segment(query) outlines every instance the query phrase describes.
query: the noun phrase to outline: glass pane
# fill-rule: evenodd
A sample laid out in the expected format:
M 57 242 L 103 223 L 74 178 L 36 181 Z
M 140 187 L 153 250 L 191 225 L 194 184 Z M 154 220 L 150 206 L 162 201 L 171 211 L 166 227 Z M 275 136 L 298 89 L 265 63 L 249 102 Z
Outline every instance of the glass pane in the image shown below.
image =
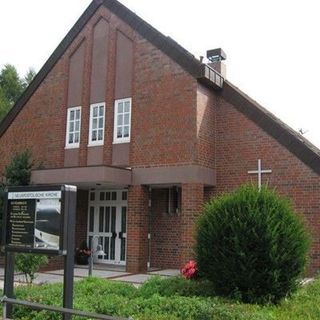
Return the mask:
M 122 200 L 127 200 L 127 191 L 123 191 L 122 194 Z
M 104 106 L 100 106 L 99 109 L 99 116 L 102 117 L 103 117 L 104 111 Z
M 104 207 L 100 207 L 99 210 L 99 232 L 103 232 L 104 222 Z
M 121 114 L 117 116 L 117 125 L 119 126 L 123 124 L 123 114 Z
M 80 110 L 76 110 L 76 112 L 75 119 L 79 120 L 80 118 Z
M 120 259 L 121 261 L 125 261 L 125 252 L 126 244 L 126 240 L 127 239 L 123 238 L 121 240 L 121 246 Z
M 74 130 L 74 122 L 70 122 L 69 125 L 69 132 L 73 132 Z
M 122 136 L 126 137 L 129 137 L 129 126 L 125 126 L 124 129 L 124 135 Z
M 97 117 L 98 113 L 98 107 L 94 107 L 93 110 L 93 117 Z
M 112 200 L 117 200 L 117 192 L 112 192 Z
M 118 103 L 118 113 L 123 113 L 123 102 L 119 102 L 121 103 Z
M 104 192 L 100 192 L 100 201 L 103 201 L 105 198 L 105 193 Z
M 117 138 L 122 138 L 122 127 L 117 127 Z
M 93 232 L 94 230 L 94 207 L 90 207 L 89 222 L 89 232 Z
M 121 218 L 121 232 L 126 233 L 126 225 L 127 221 L 126 223 L 127 213 L 127 207 L 122 207 Z
M 71 110 L 70 113 L 70 119 L 71 121 L 74 120 L 74 116 L 75 116 L 74 110 Z
M 110 207 L 106 207 L 105 209 L 106 209 L 105 226 L 105 232 L 110 232 Z
M 76 121 L 75 124 L 75 131 L 79 131 L 80 127 L 80 121 Z
M 98 131 L 98 139 L 99 141 L 103 140 L 103 130 L 101 129 L 99 130 Z
M 69 142 L 70 144 L 73 143 L 73 134 L 71 134 L 73 133 L 69 134 L 68 144 Z
M 99 128 L 103 128 L 103 118 L 99 118 Z
M 104 240 L 105 240 L 104 245 L 104 250 L 105 254 L 104 258 L 107 259 L 109 259 L 109 237 L 105 237 Z
M 92 131 L 92 141 L 96 141 L 97 139 L 97 131 Z
M 112 207 L 111 210 L 111 232 L 115 232 L 116 228 L 116 207 Z
M 111 198 L 111 193 L 110 192 L 106 192 L 106 200 L 110 200 Z
M 130 110 L 130 102 L 128 101 L 126 101 L 125 104 L 124 112 L 129 112 Z
M 129 125 L 129 113 L 128 113 L 124 115 L 124 123 L 125 125 Z
M 95 194 L 96 193 L 92 192 L 90 194 L 90 201 L 94 201 L 95 199 Z
M 78 143 L 79 141 L 79 133 L 78 132 L 74 134 L 74 143 Z
M 93 119 L 92 125 L 92 129 L 97 129 L 97 123 L 98 125 L 97 119 Z

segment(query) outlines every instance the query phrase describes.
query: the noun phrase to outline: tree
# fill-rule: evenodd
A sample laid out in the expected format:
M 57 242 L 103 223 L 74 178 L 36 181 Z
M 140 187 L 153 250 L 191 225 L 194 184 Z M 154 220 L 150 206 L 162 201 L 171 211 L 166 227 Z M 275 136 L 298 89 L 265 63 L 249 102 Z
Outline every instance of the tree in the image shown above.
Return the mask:
M 22 81 L 23 83 L 23 88 L 26 89 L 32 81 L 36 75 L 36 71 L 32 68 L 29 68 L 29 69 Z
M 23 152 L 15 155 L 12 160 L 11 163 L 6 166 L 4 172 L 5 181 L 6 185 L 14 186 L 23 185 L 27 185 L 30 183 L 31 171 L 34 164 L 32 160 L 31 151 L 27 150 Z
M 21 79 L 16 69 L 13 65 L 6 64 L 0 72 L 0 122 L 16 102 L 22 93 L 28 86 L 32 81 L 36 74 L 34 69 L 30 68 L 24 78 Z
M 0 73 L 0 86 L 2 89 L 6 98 L 10 104 L 12 106 L 17 100 L 21 94 L 23 90 L 23 87 L 22 82 L 15 67 L 13 65 L 7 64 L 6 64 Z

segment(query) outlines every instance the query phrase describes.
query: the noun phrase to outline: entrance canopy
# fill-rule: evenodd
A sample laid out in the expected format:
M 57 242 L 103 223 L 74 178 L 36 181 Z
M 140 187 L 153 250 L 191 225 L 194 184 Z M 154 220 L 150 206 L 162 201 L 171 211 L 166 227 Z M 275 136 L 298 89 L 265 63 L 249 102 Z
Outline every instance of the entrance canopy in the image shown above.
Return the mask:
M 80 187 L 98 185 L 116 187 L 114 186 L 122 187 L 130 185 L 163 185 L 187 183 L 200 183 L 206 186 L 214 186 L 216 183 L 216 175 L 215 170 L 197 165 L 183 165 L 179 166 L 158 167 L 140 168 L 136 168 L 130 169 L 111 166 L 94 166 L 48 169 L 36 170 L 32 171 L 31 180 L 31 184 L 73 184 Z
M 106 166 L 89 166 L 85 167 L 65 168 L 52 169 L 48 169 L 36 170 L 32 171 L 31 178 L 31 184 L 73 184 L 79 186 L 83 186 L 95 184 L 104 184 L 122 186 L 130 185 L 132 180 L 132 174 L 131 169 L 121 168 Z

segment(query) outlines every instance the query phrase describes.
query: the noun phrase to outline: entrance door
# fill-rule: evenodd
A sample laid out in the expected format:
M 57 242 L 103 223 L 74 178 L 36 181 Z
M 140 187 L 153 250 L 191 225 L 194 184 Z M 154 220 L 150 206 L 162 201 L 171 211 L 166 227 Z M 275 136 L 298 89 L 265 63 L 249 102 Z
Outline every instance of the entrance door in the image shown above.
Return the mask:
M 93 238 L 93 249 L 96 250 L 98 244 L 102 245 L 102 249 L 106 255 L 95 257 L 95 262 L 102 263 L 122 265 L 125 265 L 126 261 L 127 213 L 127 190 L 98 190 L 96 191 L 90 191 L 89 201 L 88 224 L 88 241 L 89 247 Z

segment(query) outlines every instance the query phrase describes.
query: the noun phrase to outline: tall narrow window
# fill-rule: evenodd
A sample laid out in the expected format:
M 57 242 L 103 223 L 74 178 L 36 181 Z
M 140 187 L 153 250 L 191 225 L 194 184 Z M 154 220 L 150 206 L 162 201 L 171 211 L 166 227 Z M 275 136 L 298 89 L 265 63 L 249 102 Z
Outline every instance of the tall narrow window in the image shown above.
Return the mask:
M 102 145 L 104 141 L 104 137 L 105 117 L 105 102 L 101 103 L 92 104 L 90 108 L 90 116 L 89 137 L 89 146 L 96 145 Z
M 67 115 L 66 139 L 66 148 L 77 148 L 79 147 L 80 139 L 81 119 L 81 106 L 77 107 L 68 108 Z
M 115 103 L 114 127 L 114 137 L 113 142 L 116 143 L 130 142 L 131 120 L 131 98 L 125 98 L 127 99 L 116 100 Z

